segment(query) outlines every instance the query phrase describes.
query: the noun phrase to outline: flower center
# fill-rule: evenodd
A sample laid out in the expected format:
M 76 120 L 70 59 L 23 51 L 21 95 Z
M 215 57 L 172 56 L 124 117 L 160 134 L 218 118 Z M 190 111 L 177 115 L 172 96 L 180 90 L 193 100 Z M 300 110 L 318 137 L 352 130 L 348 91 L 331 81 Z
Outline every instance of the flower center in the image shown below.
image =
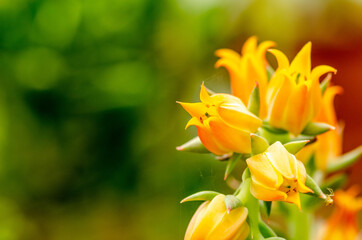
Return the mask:
M 288 195 L 292 194 L 297 193 L 298 186 L 298 182 L 295 178 L 295 180 L 284 179 L 283 183 L 282 184 L 279 189 L 279 190 L 284 192 Z

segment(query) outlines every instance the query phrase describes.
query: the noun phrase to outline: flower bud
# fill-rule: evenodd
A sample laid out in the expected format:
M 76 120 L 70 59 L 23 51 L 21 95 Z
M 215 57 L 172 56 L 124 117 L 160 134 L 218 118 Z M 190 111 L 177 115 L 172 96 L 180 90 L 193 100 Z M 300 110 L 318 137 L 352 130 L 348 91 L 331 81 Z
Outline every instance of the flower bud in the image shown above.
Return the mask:
M 242 240 L 246 239 L 249 233 L 249 227 L 246 221 L 248 210 L 244 207 L 238 207 L 232 210 L 228 214 L 225 202 L 225 195 L 221 194 L 216 196 L 213 200 L 204 202 L 195 213 L 188 226 L 184 240 L 209 240 L 213 239 L 224 240 L 233 240 L 235 239 Z

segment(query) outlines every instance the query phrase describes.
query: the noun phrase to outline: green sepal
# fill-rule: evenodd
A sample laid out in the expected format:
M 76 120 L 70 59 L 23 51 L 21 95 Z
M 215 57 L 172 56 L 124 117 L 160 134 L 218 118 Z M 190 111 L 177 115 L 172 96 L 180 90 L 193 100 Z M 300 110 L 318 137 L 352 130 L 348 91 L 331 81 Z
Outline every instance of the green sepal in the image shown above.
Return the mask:
M 200 191 L 185 198 L 179 203 L 182 203 L 192 201 L 210 201 L 215 197 L 222 193 L 220 193 L 213 191 Z
M 310 140 L 300 140 L 298 141 L 294 141 L 284 144 L 284 146 L 287 150 L 290 153 L 294 155 L 300 151 L 304 146 L 310 142 Z
M 267 74 L 267 78 L 269 82 L 273 76 L 275 72 L 275 70 L 269 65 L 267 65 L 266 68 Z
M 302 132 L 303 135 L 311 136 L 315 136 L 326 132 L 330 130 L 334 130 L 336 128 L 333 126 L 325 123 L 317 122 L 311 122 L 307 124 L 307 125 Z
M 198 136 L 192 139 L 180 146 L 179 146 L 175 148 L 179 151 L 191 152 L 196 153 L 210 153 L 204 146 L 201 142 L 200 138 Z
M 252 154 L 255 155 L 264 152 L 269 146 L 269 145 L 266 139 L 262 137 L 255 134 L 251 134 L 251 146 Z
M 343 169 L 347 168 L 352 165 L 359 160 L 362 155 L 362 146 L 360 146 L 355 149 L 349 152 L 344 154 L 328 164 L 327 167 L 326 172 L 329 173 L 335 172 Z
M 269 238 L 264 239 L 266 240 L 287 240 L 285 238 L 279 237 L 271 237 Z
M 329 85 L 330 81 L 332 77 L 332 73 L 328 73 L 327 75 L 322 81 L 320 85 L 320 87 L 322 95 L 324 95 L 324 94 L 326 90 Z
M 342 173 L 343 174 L 338 174 L 330 177 L 321 185 L 321 189 L 324 191 L 328 191 L 328 189 L 332 189 L 335 190 L 340 188 L 344 186 L 344 185 L 347 181 L 348 180 L 348 176 L 346 174 Z
M 277 237 L 276 233 L 262 220 L 260 218 L 259 223 L 259 229 L 260 231 L 263 236 L 263 237 L 268 238 L 273 237 Z
M 289 132 L 283 129 L 277 128 L 276 128 L 269 124 L 269 122 L 265 121 L 263 121 L 262 127 L 266 129 L 271 132 L 272 132 L 276 134 L 284 134 Z
M 242 177 L 243 183 L 246 179 L 251 177 L 250 169 L 247 167 L 244 171 L 242 175 Z
M 270 129 L 269 127 L 263 126 L 263 127 L 258 129 L 258 134 L 266 139 L 270 145 L 276 142 L 277 141 L 279 141 L 284 144 L 290 141 L 290 134 L 287 132 L 283 130 L 280 131 L 275 129 L 276 131 Z
M 263 201 L 264 206 L 266 211 L 267 216 L 270 217 L 272 204 L 272 201 Z
M 249 98 L 248 107 L 248 109 L 249 111 L 257 116 L 259 116 L 260 106 L 260 95 L 258 83 L 256 83 L 256 85 L 253 90 Z
M 227 211 L 227 213 L 231 213 L 229 212 L 236 208 L 241 207 L 242 205 L 241 201 L 235 196 L 233 195 L 226 195 L 225 198 L 225 204 Z
M 312 177 L 311 177 L 307 174 L 305 185 L 310 188 L 313 192 L 314 193 L 306 193 L 309 195 L 320 198 L 321 199 L 325 200 L 325 201 L 327 205 L 331 205 L 333 202 L 331 196 L 324 194 L 320 187 L 318 185 Z
M 230 159 L 228 161 L 225 172 L 224 176 L 224 180 L 226 180 L 235 167 L 237 162 L 242 156 L 242 154 L 234 153 Z

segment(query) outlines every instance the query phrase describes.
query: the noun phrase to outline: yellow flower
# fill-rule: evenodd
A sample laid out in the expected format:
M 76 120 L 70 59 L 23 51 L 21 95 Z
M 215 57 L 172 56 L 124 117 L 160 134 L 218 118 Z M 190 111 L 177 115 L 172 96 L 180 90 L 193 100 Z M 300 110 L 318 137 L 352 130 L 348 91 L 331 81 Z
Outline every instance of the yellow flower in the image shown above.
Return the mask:
M 360 229 L 358 225 L 357 216 L 358 212 L 362 209 L 362 197 L 357 197 L 359 190 L 357 186 L 353 186 L 345 192 L 340 190 L 335 192 L 334 200 L 336 207 L 335 211 L 329 219 L 326 226 L 322 229 L 321 234 L 319 239 L 324 240 L 357 240 Z
M 266 100 L 265 98 L 268 81 L 266 69 L 267 63 L 265 59 L 265 54 L 267 49 L 274 46 L 276 44 L 271 41 L 264 41 L 257 47 L 257 38 L 254 36 L 248 39 L 243 46 L 241 55 L 233 50 L 229 49 L 220 49 L 216 51 L 216 55 L 221 58 L 216 62 L 215 67 L 225 67 L 228 71 L 230 76 L 232 93 L 235 96 L 239 97 L 246 106 L 249 100 L 250 95 L 257 82 L 259 84 L 261 100 L 260 101 L 260 117 L 265 118 L 267 114 Z
M 305 127 L 307 123 L 317 116 L 320 110 L 322 99 L 319 79 L 324 73 L 331 72 L 337 73 L 335 69 L 329 66 L 323 65 L 318 66 L 311 70 L 311 43 L 309 42 L 303 47 L 290 64 L 288 58 L 280 51 L 275 49 L 269 50 L 276 58 L 278 63 L 278 67 L 268 86 L 266 97 L 266 101 L 268 104 L 268 119 L 270 124 L 275 127 L 287 130 L 295 135 L 299 135 Z
M 184 240 L 242 240 L 246 239 L 249 233 L 249 227 L 246 221 L 247 216 L 248 212 L 247 208 L 243 207 L 239 207 L 233 210 L 229 214 L 227 211 L 224 200 L 225 200 L 225 195 L 221 194 L 215 197 L 211 202 L 209 201 L 204 202 L 198 209 L 192 218 L 188 226 L 185 236 Z
M 315 154 L 315 159 L 317 168 L 321 170 L 325 170 L 327 165 L 329 161 L 331 161 L 342 154 L 342 128 L 338 124 L 333 102 L 335 95 L 342 93 L 343 89 L 338 86 L 333 86 L 327 88 L 323 96 L 321 110 L 319 114 L 314 121 L 327 123 L 335 127 L 335 130 L 331 130 L 323 134 L 317 136 L 317 141 L 313 144 L 302 149 L 296 156 L 304 162 L 308 161 L 313 153 Z
M 306 171 L 303 163 L 296 159 L 294 155 L 290 154 L 280 142 L 275 142 L 263 153 L 251 157 L 246 161 L 251 173 L 251 192 L 255 198 L 266 201 L 283 201 L 293 203 L 297 205 L 300 210 L 300 201 L 299 192 L 303 193 L 314 192 L 305 185 L 306 177 Z
M 263 122 L 257 117 L 248 111 L 244 104 L 237 97 L 227 94 L 214 94 L 210 96 L 203 84 L 201 88 L 200 97 L 201 102 L 195 103 L 187 103 L 179 102 L 182 106 L 192 117 L 186 126 L 186 128 L 192 125 L 196 126 L 200 140 L 209 151 L 217 155 L 227 154 L 232 152 L 245 153 L 251 153 L 251 146 L 250 133 L 256 132 Z

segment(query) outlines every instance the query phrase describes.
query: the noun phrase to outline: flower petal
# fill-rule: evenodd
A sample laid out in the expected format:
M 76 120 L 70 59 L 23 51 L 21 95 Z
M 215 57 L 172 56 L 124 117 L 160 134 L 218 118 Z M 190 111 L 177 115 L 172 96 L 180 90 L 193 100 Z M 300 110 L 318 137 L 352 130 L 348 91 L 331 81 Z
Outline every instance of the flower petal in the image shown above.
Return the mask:
M 319 81 L 319 78 L 323 75 L 329 72 L 334 72 L 332 73 L 336 74 L 337 70 L 334 68 L 327 65 L 319 65 L 312 70 L 311 75 L 311 79 Z
M 265 188 L 264 186 L 257 182 L 252 180 L 251 182 L 251 186 L 250 190 L 253 196 L 258 199 L 261 200 L 268 201 L 272 201 L 283 200 L 287 198 L 287 196 L 284 192 L 277 190 L 273 190 Z
M 204 85 L 204 81 L 201 86 L 200 97 L 201 102 L 205 104 L 212 104 L 212 101 L 210 96 L 207 90 Z
M 257 37 L 255 36 L 251 36 L 253 37 L 248 38 L 245 42 L 242 48 L 242 55 L 245 55 L 249 53 L 254 53 L 256 51 L 257 45 Z
M 281 174 L 277 173 L 266 156 L 265 154 L 259 154 L 251 157 L 246 160 L 248 166 L 253 177 L 253 178 L 257 179 L 258 182 L 269 187 L 277 189 L 282 184 L 283 180 Z
M 227 59 L 234 62 L 238 64 L 240 61 L 241 57 L 236 51 L 229 49 L 220 49 L 215 52 L 215 55 L 221 58 L 222 59 Z
M 248 209 L 244 207 L 240 207 L 233 210 L 229 213 L 224 215 L 220 222 L 216 225 L 214 226 L 210 232 L 206 237 L 206 239 L 210 240 L 231 239 L 239 233 L 239 229 L 243 226 L 241 225 L 247 225 L 246 220 L 248 213 Z M 212 227 L 211 224 L 210 227 Z
M 195 117 L 192 117 L 188 122 L 185 128 L 186 129 L 190 126 L 204 127 L 204 125 L 200 122 L 199 118 Z
M 301 210 L 301 204 L 300 199 L 299 192 L 295 192 L 291 191 L 291 192 L 284 201 L 287 202 L 291 203 L 296 204 L 299 210 Z
M 229 126 L 219 119 L 215 117 L 211 117 L 204 121 L 204 122 L 210 129 L 213 135 L 220 145 L 221 145 L 226 149 L 228 149 L 233 152 L 244 153 L 251 153 L 251 142 L 250 133 L 236 129 Z
M 207 208 L 210 203 L 210 201 L 204 201 L 206 202 L 202 203 L 194 214 L 187 228 L 186 233 L 184 238 L 185 240 L 189 240 L 194 239 L 193 237 L 194 233 L 196 235 L 200 235 L 194 230 L 196 230 L 198 226 L 200 221 L 202 220 Z
M 227 124 L 240 130 L 246 131 L 249 132 L 255 132 L 261 126 L 262 122 L 262 120 L 257 117 L 253 114 L 248 111 L 245 106 L 239 104 L 233 103 L 222 103 L 217 109 L 217 111 L 221 119 L 227 123 Z
M 290 68 L 290 73 L 295 73 L 293 72 L 299 73 L 303 76 L 304 76 L 308 79 L 310 78 L 311 66 L 311 42 L 306 43 L 303 47 L 298 53 L 294 59 L 291 63 Z
M 289 68 L 289 61 L 285 54 L 282 52 L 276 49 L 269 49 L 268 52 L 272 53 L 275 57 L 277 61 L 278 65 L 277 71 L 281 71 L 280 70 Z
M 177 102 L 178 103 L 192 116 L 198 118 L 206 114 L 204 113 L 208 111 L 207 110 L 206 106 L 202 103 L 201 102 L 195 103 Z
M 232 151 L 228 149 L 223 147 L 217 140 L 215 137 L 207 127 L 203 126 L 201 127 L 197 127 L 198 135 L 200 139 L 200 140 L 205 147 L 205 148 L 216 155 L 223 155 L 231 152 Z
M 260 43 L 258 47 L 257 48 L 257 52 L 258 58 L 264 61 L 265 61 L 265 55 L 267 50 L 272 47 L 275 47 L 275 42 L 271 41 L 265 41 L 261 43 Z
M 272 166 L 285 178 L 290 179 L 296 179 L 296 170 L 295 159 L 293 155 L 288 152 L 282 144 L 278 141 L 270 146 L 269 147 L 265 153 Z
M 306 177 L 307 175 L 305 167 L 302 162 L 297 160 L 296 162 L 297 164 L 297 175 L 298 187 L 298 191 L 302 193 L 309 193 L 307 192 L 313 193 L 313 191 L 305 185 Z
M 220 194 L 215 197 L 210 203 L 206 205 L 206 209 L 202 211 L 202 216 L 201 214 L 199 218 L 196 219 L 200 221 L 195 222 L 195 226 L 194 230 L 189 238 L 188 239 L 185 235 L 185 239 L 192 240 L 205 239 L 205 235 L 206 236 L 209 234 L 210 230 L 210 226 L 213 226 L 222 220 L 223 217 L 226 213 L 226 209 L 224 201 L 225 197 L 224 195 Z

